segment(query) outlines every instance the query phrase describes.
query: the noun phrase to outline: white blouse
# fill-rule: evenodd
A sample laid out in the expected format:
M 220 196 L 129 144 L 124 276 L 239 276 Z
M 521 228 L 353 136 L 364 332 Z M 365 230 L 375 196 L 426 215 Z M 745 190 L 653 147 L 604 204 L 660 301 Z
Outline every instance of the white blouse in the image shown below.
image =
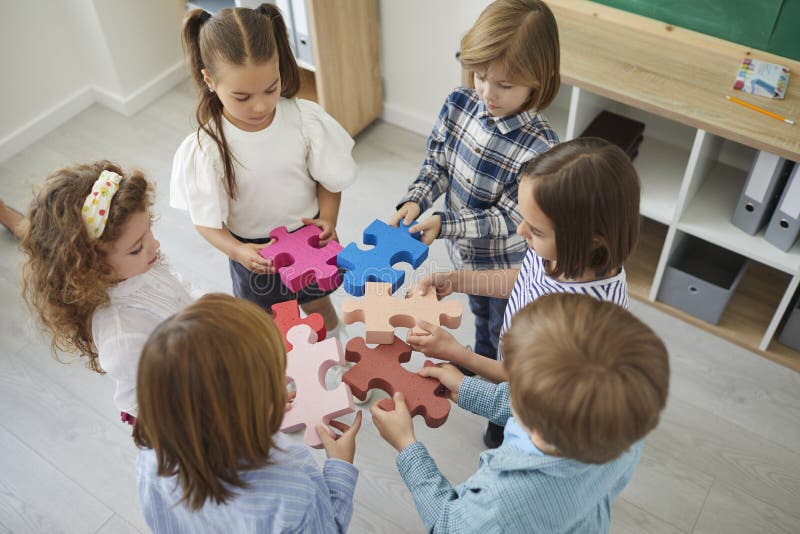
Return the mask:
M 116 382 L 114 401 L 118 409 L 135 416 L 137 412 L 136 383 L 138 364 L 142 348 L 149 336 L 162 321 L 189 305 L 194 300 L 178 275 L 172 272 L 166 260 L 162 257 L 149 271 L 119 283 L 109 290 L 109 303 L 96 310 L 92 318 L 92 336 L 99 355 L 99 364 Z
M 319 211 L 315 187 L 319 183 L 332 192 L 340 192 L 355 181 L 357 168 L 351 154 L 354 142 L 347 132 L 317 104 L 306 100 L 280 98 L 273 121 L 267 128 L 257 132 L 243 131 L 223 118 L 223 130 L 234 159 L 236 198 L 231 200 L 226 193 L 223 167 L 217 146 L 205 132 L 201 131 L 199 143 L 197 133 L 190 134 L 179 147 L 174 157 L 170 188 L 170 203 L 172 207 L 189 211 L 193 224 L 213 228 L 222 228 L 223 223 L 232 233 L 245 238 L 264 238 L 274 227 L 285 226 L 290 230 L 298 228 L 302 217 L 313 218 Z

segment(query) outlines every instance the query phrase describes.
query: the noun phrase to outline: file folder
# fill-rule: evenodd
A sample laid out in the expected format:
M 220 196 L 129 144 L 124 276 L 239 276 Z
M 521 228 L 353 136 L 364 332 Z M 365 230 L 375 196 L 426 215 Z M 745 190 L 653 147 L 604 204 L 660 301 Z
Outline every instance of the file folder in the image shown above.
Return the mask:
M 294 32 L 296 44 L 296 55 L 297 59 L 310 65 L 314 65 L 314 60 L 308 14 L 306 7 L 306 0 L 291 0 L 291 7 L 294 25 Z
M 766 230 L 765 237 L 771 244 L 784 251 L 791 249 L 800 234 L 800 166 L 795 163 L 776 209 Z
M 782 193 L 791 169 L 791 163 L 776 155 L 763 151 L 759 151 L 752 164 L 732 217 L 732 223 L 750 235 L 754 235 L 760 231 L 769 220 Z

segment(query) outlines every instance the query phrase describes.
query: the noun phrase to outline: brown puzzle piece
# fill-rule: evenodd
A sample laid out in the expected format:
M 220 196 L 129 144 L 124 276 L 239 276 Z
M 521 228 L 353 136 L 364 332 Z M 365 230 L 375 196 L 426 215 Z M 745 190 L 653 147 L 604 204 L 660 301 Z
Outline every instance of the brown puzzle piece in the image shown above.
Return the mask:
M 367 347 L 363 338 L 358 337 L 350 340 L 346 345 L 345 360 L 357 364 L 344 374 L 342 379 L 350 388 L 355 397 L 364 400 L 369 390 L 377 387 L 392 396 L 398 391 L 403 393 L 411 416 L 422 415 L 427 425 L 435 429 L 445 423 L 450 411 L 450 401 L 444 397 L 446 391 L 439 381 L 433 378 L 423 377 L 404 368 L 401 363 L 410 361 L 412 348 L 396 336 L 391 344 L 378 345 L 375 349 Z M 394 410 L 394 402 L 390 399 L 383 399 L 378 404 L 383 410 Z M 431 361 L 426 361 L 425 366 L 432 365 Z
M 368 282 L 365 287 L 365 295 L 362 299 L 349 298 L 342 303 L 342 318 L 345 324 L 364 321 L 366 332 L 366 342 L 370 344 L 392 344 L 395 326 L 412 328 L 412 333 L 422 334 L 425 332 L 415 327 L 417 320 L 423 320 L 435 325 L 456 328 L 460 325 L 462 313 L 461 305 L 455 301 L 439 302 L 434 291 L 430 291 L 424 296 L 416 296 L 409 298 L 393 298 L 390 283 Z

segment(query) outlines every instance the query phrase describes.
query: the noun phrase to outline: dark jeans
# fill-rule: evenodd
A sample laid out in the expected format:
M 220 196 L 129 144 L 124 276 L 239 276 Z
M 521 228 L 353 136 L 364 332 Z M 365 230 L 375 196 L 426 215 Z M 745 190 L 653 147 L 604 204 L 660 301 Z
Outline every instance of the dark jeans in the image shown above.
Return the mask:
M 469 302 L 470 308 L 475 317 L 475 324 L 476 330 L 474 352 L 492 359 L 497 359 L 499 337 L 503 322 L 507 299 L 469 295 Z

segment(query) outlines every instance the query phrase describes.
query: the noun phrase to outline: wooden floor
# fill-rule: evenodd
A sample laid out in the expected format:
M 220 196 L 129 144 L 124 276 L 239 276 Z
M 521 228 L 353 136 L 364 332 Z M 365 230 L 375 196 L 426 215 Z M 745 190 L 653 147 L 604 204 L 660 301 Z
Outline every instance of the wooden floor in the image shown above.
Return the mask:
M 800 375 L 649 306 L 634 301 L 633 311 L 664 337 L 670 350 L 673 374 L 669 404 L 659 427 L 648 437 L 642 462 L 631 484 L 613 506 L 614 533 L 665 532 L 731 533 L 800 532 Z M 113 407 L 111 379 L 90 373 L 80 361 L 62 365 L 54 359 L 19 298 L 19 254 L 13 239 L 0 229 L 0 415 L 0 532 L 146 532 L 146 526 L 138 510 L 134 464 L 136 449 Z M 0 165 L 0 197 L 19 209 L 27 205 L 32 187 L 57 166 L 104 157 L 144 169 L 157 184 L 158 221 L 154 230 L 170 260 L 191 282 L 209 290 L 230 291 L 226 259 L 199 238 L 185 214 L 168 208 L 168 184 L 173 152 L 191 128 L 193 91 L 184 83 L 135 116 L 127 119 L 96 104 L 18 155 Z M 354 153 L 361 169 L 359 183 L 345 193 L 339 231 L 343 241 L 359 240 L 361 231 L 374 217 L 387 218 L 409 182 L 415 177 L 424 153 L 424 138 L 384 123 L 377 123 L 359 136 Z M 393 450 L 381 440 L 368 418 L 358 438 L 356 464 L 360 469 L 351 532 L 424 532 L 408 492 L 395 469 Z M 481 449 L 482 420 L 455 407 L 446 425 L 433 431 L 417 424 L 418 437 L 428 446 L 444 473 L 456 484 L 474 472 Z M 436 244 L 423 270 L 444 269 L 449 265 L 440 242 Z M 471 316 L 457 334 L 464 343 L 472 343 Z M 338 306 L 343 295 L 334 295 Z

